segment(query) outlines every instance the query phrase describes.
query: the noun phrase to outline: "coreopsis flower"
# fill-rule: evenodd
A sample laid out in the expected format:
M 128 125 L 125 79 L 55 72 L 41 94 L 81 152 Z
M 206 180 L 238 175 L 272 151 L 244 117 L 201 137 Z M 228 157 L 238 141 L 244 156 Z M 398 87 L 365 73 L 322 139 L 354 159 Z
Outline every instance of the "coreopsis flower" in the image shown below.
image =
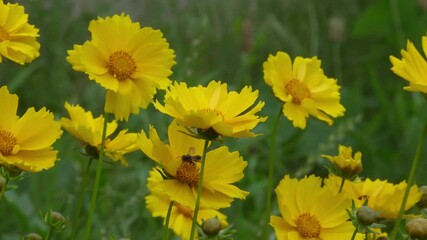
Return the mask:
M 207 87 L 200 86 L 194 87 L 187 87 L 186 83 L 181 83 L 175 82 L 166 92 L 164 106 L 157 101 L 153 104 L 158 110 L 175 118 L 178 124 L 188 127 L 196 129 L 199 134 L 208 133 L 217 137 L 234 137 L 238 138 L 245 137 L 253 137 L 257 135 L 250 131 L 260 122 L 263 122 L 268 118 L 264 117 L 260 117 L 256 115 L 264 106 L 264 102 L 260 101 L 255 104 L 258 96 L 258 90 L 252 91 L 251 87 L 247 86 L 242 89 L 240 93 L 233 91 L 228 92 L 226 83 L 222 83 L 218 81 L 211 81 Z
M 0 0 L 0 11 L 1 15 L 0 22 L 0 63 L 3 61 L 1 57 L 4 57 L 20 64 L 30 63 L 41 54 L 39 53 L 40 45 L 36 39 L 39 35 L 38 30 L 35 26 L 28 23 L 28 14 L 25 13 L 24 7 L 16 3 L 9 3 L 5 4 L 2 0 Z
M 343 187 L 342 192 L 355 201 L 355 207 L 361 207 L 367 199 L 367 206 L 380 213 L 379 217 L 384 218 L 393 219 L 397 218 L 400 208 L 406 186 L 406 182 L 404 181 L 398 184 L 393 184 L 386 181 L 377 179 L 373 181 L 372 179 L 367 178 L 362 181 L 352 182 L 348 181 Z M 409 196 L 405 208 L 407 210 L 414 206 L 418 202 L 422 195 L 418 187 L 415 185 L 410 188 Z M 330 188 L 334 191 L 338 190 L 341 181 L 339 177 L 333 176 L 329 176 L 325 181 L 326 186 Z
M 339 152 L 338 156 L 322 155 L 321 156 L 328 159 L 333 165 L 334 163 L 335 168 L 337 171 L 339 176 L 346 178 L 351 178 L 355 176 L 360 173 L 363 169 L 362 163 L 361 160 L 362 155 L 360 151 L 356 152 L 353 157 L 352 154 L 352 149 L 353 148 L 340 145 L 339 146 Z
M 101 144 L 103 127 L 104 117 L 100 116 L 95 119 L 90 111 L 86 111 L 78 105 L 71 105 L 66 101 L 65 106 L 71 118 L 61 118 L 62 127 L 73 136 L 88 146 L 86 149 L 94 149 L 94 153 L 89 150 L 87 152 L 96 156 L 99 152 Z M 139 149 L 137 142 L 138 134 L 134 133 L 127 133 L 126 129 L 119 132 L 117 136 L 113 138 L 108 138 L 117 129 L 117 123 L 113 120 L 107 124 L 105 145 L 104 146 L 104 152 L 107 157 L 114 161 L 120 160 L 121 164 L 128 165 L 123 155 L 135 151 Z
M 22 170 L 30 172 L 38 172 L 53 167 L 56 160 L 58 151 L 52 149 L 52 145 L 62 134 L 60 123 L 54 120 L 54 115 L 43 107 L 38 112 L 33 108 L 29 108 L 22 117 L 17 116 L 18 100 L 18 96 L 14 94 L 10 94 L 6 86 L 2 86 L 0 90 L 0 164 L 7 167 L 14 166 Z
M 412 42 L 408 40 L 407 43 L 407 50 L 401 50 L 402 59 L 399 59 L 393 56 L 390 56 L 390 60 L 393 65 L 391 69 L 394 73 L 409 82 L 409 86 L 404 87 L 405 90 L 410 91 L 414 91 L 418 92 L 427 93 L 427 78 L 426 80 L 427 72 L 427 62 L 425 58 L 419 53 Z M 422 47 L 425 55 L 427 55 L 427 36 L 422 36 Z
M 139 146 L 144 153 L 153 160 L 161 165 L 165 179 L 157 183 L 158 187 L 172 200 L 192 206 L 195 205 L 197 193 L 200 171 L 200 159 L 203 152 L 204 141 L 190 136 L 184 133 L 185 128 L 173 121 L 168 128 L 169 145 L 160 140 L 156 130 L 152 127 L 150 127 L 148 138 L 142 130 Z M 206 155 L 205 168 L 202 186 L 201 199 L 201 206 L 206 206 L 217 209 L 227 207 L 229 207 L 234 198 L 244 199 L 249 193 L 242 190 L 232 184 L 244 177 L 243 171 L 248 163 L 236 152 L 229 152 L 226 146 L 209 151 Z
M 296 57 L 293 63 L 287 53 L 283 52 L 278 52 L 275 56 L 270 55 L 267 60 L 263 65 L 264 73 L 264 79 L 267 85 L 271 86 L 274 94 L 280 101 L 284 102 L 283 111 L 284 115 L 293 122 L 293 126 L 303 129 L 306 127 L 306 119 L 310 115 L 328 123 L 330 126 L 334 121 L 331 119 L 344 115 L 345 109 L 340 103 L 340 94 L 339 92 L 340 86 L 337 85 L 337 80 L 326 76 L 321 67 L 321 61 L 316 57 L 308 58 Z
M 157 170 L 153 169 L 149 174 L 148 182 L 147 184 L 150 194 L 145 198 L 147 207 L 152 213 L 153 217 L 159 217 L 166 218 L 168 209 L 171 201 L 169 195 L 164 193 L 163 189 L 158 185 L 164 181 L 161 175 Z M 189 205 L 175 201 L 172 207 L 169 224 L 169 228 L 173 229 L 174 233 L 184 239 L 188 239 L 190 235 L 192 223 L 194 205 Z M 212 208 L 202 207 L 198 210 L 197 223 L 201 225 L 203 220 L 204 220 L 216 217 L 220 220 L 222 228 L 228 225 L 226 221 L 226 216 L 217 210 Z M 198 234 L 196 230 L 194 239 L 198 239 Z
M 282 240 L 286 240 L 321 239 L 325 240 L 350 239 L 355 229 L 349 219 L 346 209 L 351 208 L 351 200 L 342 194 L 336 194 L 325 187 L 321 187 L 321 179 L 314 176 L 307 176 L 300 180 L 290 178 L 287 174 L 280 182 L 275 191 L 277 195 L 279 208 L 282 217 L 276 216 L 271 216 L 270 223 L 274 228 L 277 239 Z M 355 239 L 363 239 L 363 234 L 357 234 Z
M 152 101 L 158 89 L 164 89 L 168 87 L 171 82 L 168 78 L 172 73 L 171 68 L 175 63 L 174 58 L 174 51 L 169 46 L 161 31 L 146 27 L 141 28 L 139 22 L 132 22 L 128 15 L 123 14 L 105 18 L 99 18 L 90 22 L 89 28 L 92 38 L 90 41 L 86 41 L 83 45 L 74 45 L 74 50 L 69 50 L 67 59 L 73 66 L 73 70 L 84 72 L 88 75 L 90 79 L 95 81 L 107 90 L 105 107 L 105 111 L 114 113 L 116 119 L 121 120 L 125 119 L 127 121 L 130 113 L 138 114 L 140 108 L 146 108 Z

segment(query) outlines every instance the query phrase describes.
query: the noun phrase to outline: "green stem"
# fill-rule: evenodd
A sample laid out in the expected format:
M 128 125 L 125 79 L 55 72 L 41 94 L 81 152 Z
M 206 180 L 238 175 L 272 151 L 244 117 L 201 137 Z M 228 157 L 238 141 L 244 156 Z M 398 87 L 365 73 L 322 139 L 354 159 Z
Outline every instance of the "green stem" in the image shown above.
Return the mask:
M 357 227 L 356 227 L 352 235 L 351 240 L 354 240 L 357 233 Z
M 95 209 L 97 197 L 100 181 L 102 170 L 104 156 L 104 152 L 106 133 L 108 113 L 104 112 L 104 121 L 103 128 L 102 137 L 99 155 L 96 172 L 95 182 L 92 194 L 90 211 L 89 214 L 86 226 L 85 239 L 85 240 L 89 240 L 91 231 L 93 217 Z
M 53 227 L 49 227 L 49 231 L 48 231 L 46 236 L 45 239 L 45 240 L 49 240 L 53 229 Z
M 172 209 L 174 205 L 174 201 L 170 201 L 170 204 L 168 208 L 167 215 L 165 221 L 164 232 L 163 237 L 164 235 L 163 239 L 165 240 L 169 240 L 170 236 L 169 223 L 170 218 Z
M 76 210 L 74 219 L 72 227 L 73 228 L 72 231 L 71 237 L 70 239 L 74 240 L 76 236 L 78 228 L 78 225 L 80 217 L 81 210 L 83 203 L 83 201 L 85 194 L 86 189 L 87 181 L 89 174 L 90 167 L 92 162 L 92 158 L 90 158 L 87 164 L 86 169 L 83 176 L 81 184 L 80 195 L 78 201 L 77 209 Z
M 6 190 L 8 184 L 10 180 L 8 177 L 5 177 L 5 181 L 4 185 L 1 190 L 0 193 L 0 200 L 1 200 Z
M 189 240 L 193 240 L 194 238 L 197 221 L 198 212 L 200 203 L 202 188 L 202 187 L 204 172 L 205 163 L 207 150 L 209 142 L 210 141 L 206 140 L 205 141 L 202 158 L 201 161 L 200 174 L 199 178 L 197 195 L 196 200 L 194 211 L 193 215 L 191 232 Z
M 415 154 L 410 171 L 409 178 L 408 176 L 407 184 L 402 201 L 399 213 L 395 223 L 395 225 L 390 236 L 390 239 L 392 240 L 396 239 L 397 233 L 400 223 L 402 219 L 403 213 L 405 210 L 406 205 L 410 190 L 410 189 L 413 184 L 416 170 L 419 163 L 420 158 L 422 150 L 423 143 L 427 130 L 427 123 L 422 133 L 419 140 L 416 150 Z
M 263 230 L 263 238 L 261 239 L 268 239 L 268 235 L 269 223 L 271 208 L 271 200 L 273 188 L 274 170 L 275 162 L 276 136 L 278 125 L 279 120 L 282 113 L 282 107 L 280 107 L 274 123 L 271 135 L 271 142 L 269 159 L 268 178 L 268 186 L 266 194 L 266 205 L 265 220 L 265 224 Z
M 341 193 L 346 179 L 343 177 L 342 176 L 342 180 L 340 185 L 339 192 L 337 193 Z

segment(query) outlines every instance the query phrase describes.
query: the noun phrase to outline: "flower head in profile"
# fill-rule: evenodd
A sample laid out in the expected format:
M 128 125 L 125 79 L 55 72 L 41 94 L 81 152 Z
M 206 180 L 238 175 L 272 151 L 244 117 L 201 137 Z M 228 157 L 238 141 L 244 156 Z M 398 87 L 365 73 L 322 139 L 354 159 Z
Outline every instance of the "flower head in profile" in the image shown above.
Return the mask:
M 172 200 L 191 206 L 195 205 L 200 172 L 200 162 L 184 160 L 188 156 L 201 158 L 199 157 L 203 154 L 204 140 L 194 138 L 184 133 L 185 128 L 173 121 L 168 128 L 169 145 L 160 140 L 156 130 L 151 126 L 148 136 L 142 131 L 139 145 L 144 153 L 153 160 L 161 165 L 165 179 L 157 183 L 158 187 Z M 238 152 L 229 152 L 227 147 L 221 147 L 207 152 L 201 197 L 201 206 L 206 206 L 217 209 L 227 207 L 229 207 L 234 198 L 244 199 L 249 193 L 242 190 L 232 184 L 244 177 L 243 171 L 247 165 Z
M 408 40 L 407 43 L 407 50 L 401 50 L 402 59 L 399 59 L 393 56 L 390 56 L 390 60 L 393 65 L 391 69 L 394 73 L 409 82 L 409 86 L 404 87 L 405 90 L 418 92 L 427 93 L 427 78 L 426 80 L 427 72 L 427 63 L 426 58 L 419 53 L 415 47 L 413 43 Z M 422 46 L 425 57 L 427 54 L 427 36 L 422 36 Z
M 334 121 L 331 119 L 344 115 L 345 109 L 340 103 L 340 94 L 339 92 L 340 86 L 337 85 L 337 80 L 326 76 L 321 67 L 321 61 L 315 57 L 309 58 L 296 57 L 293 63 L 287 53 L 282 52 L 278 52 L 276 56 L 270 55 L 267 60 L 263 65 L 265 82 L 272 87 L 273 93 L 280 101 L 284 102 L 283 112 L 286 117 L 293 122 L 293 126 L 303 129 L 306 127 L 306 119 L 310 115 L 328 123 L 330 126 Z
M 95 119 L 90 111 L 86 111 L 78 105 L 71 105 L 66 101 L 65 106 L 71 118 L 62 118 L 61 121 L 62 127 L 73 136 L 86 144 L 86 153 L 94 155 L 93 157 L 97 158 L 97 154 L 99 153 L 101 142 L 104 118 L 100 116 Z M 114 161 L 120 160 L 121 164 L 128 165 L 123 155 L 135 151 L 139 148 L 137 145 L 137 133 L 127 133 L 127 130 L 121 130 L 115 138 L 108 138 L 117 129 L 117 122 L 112 121 L 107 123 L 106 138 L 104 149 L 105 155 Z
M 25 13 L 24 7 L 16 3 L 9 3 L 5 4 L 2 0 L 0 0 L 0 10 L 1 14 L 0 23 L 0 64 L 3 60 L 2 57 L 7 58 L 17 63 L 21 64 L 30 63 L 41 54 L 39 52 L 40 45 L 37 41 L 38 33 L 39 30 L 32 25 L 28 23 L 28 14 Z
M 17 116 L 18 100 L 18 96 L 14 94 L 10 94 L 6 86 L 2 86 L 0 90 L 0 165 L 7 166 L 14 166 L 25 171 L 32 172 L 38 172 L 53 167 L 56 160 L 58 151 L 52 149 L 52 145 L 62 134 L 61 128 L 59 122 L 55 121 L 53 114 L 44 108 L 37 111 L 33 108 L 29 108 L 22 117 Z
M 198 133 L 211 132 L 216 136 L 227 137 L 252 137 L 257 135 L 250 131 L 260 122 L 264 122 L 267 117 L 260 117 L 256 115 L 264 106 L 264 102 L 260 101 L 255 104 L 258 97 L 258 91 L 252 91 L 251 87 L 247 86 L 242 89 L 240 93 L 233 91 L 228 92 L 227 88 L 227 84 L 216 81 L 211 81 L 207 87 L 200 86 L 194 87 L 187 87 L 186 83 L 179 83 L 175 82 L 166 92 L 164 106 L 157 102 L 153 104 L 158 110 L 175 118 L 178 124 L 187 127 L 197 129 Z
M 363 170 L 363 168 L 361 160 L 362 155 L 359 151 L 354 154 L 354 156 L 352 156 L 352 149 L 353 148 L 340 145 L 339 146 L 339 152 L 338 156 L 322 155 L 322 157 L 327 158 L 334 166 L 339 176 L 346 178 L 353 178 Z
M 132 22 L 128 15 L 121 14 L 95 20 L 91 21 L 89 27 L 92 37 L 91 41 L 87 41 L 82 45 L 74 45 L 74 50 L 69 50 L 67 59 L 73 66 L 73 70 L 84 72 L 88 75 L 91 80 L 94 80 L 104 88 L 107 89 L 105 111 L 113 113 L 118 120 L 127 120 L 131 113 L 137 114 L 140 108 L 146 108 L 152 101 L 158 89 L 164 89 L 168 87 L 171 82 L 168 78 L 172 73 L 171 68 L 175 63 L 174 58 L 175 58 L 174 51 L 170 49 L 168 43 L 161 32 L 148 27 L 141 28 L 138 22 Z
M 159 217 L 166 218 L 169 205 L 171 200 L 169 196 L 163 192 L 163 189 L 158 185 L 164 180 L 157 170 L 153 169 L 149 174 L 148 182 L 147 184 L 150 194 L 145 198 L 147 207 L 152 213 L 153 217 Z M 194 205 L 189 205 L 181 203 L 175 201 L 171 211 L 169 226 L 169 228 L 173 229 L 174 233 L 184 239 L 188 239 L 190 235 L 192 223 Z M 222 227 L 226 227 L 228 225 L 226 221 L 226 216 L 213 208 L 201 207 L 199 210 L 197 218 L 197 223 L 201 225 L 203 220 L 205 220 L 216 217 L 220 220 Z M 195 239 L 198 239 L 198 234 L 196 230 Z
M 316 239 L 330 240 L 343 239 L 350 239 L 355 229 L 351 222 L 347 220 L 350 218 L 345 210 L 351 207 L 351 200 L 344 195 L 334 193 L 327 188 L 321 186 L 322 179 L 314 176 L 309 176 L 299 180 L 285 176 L 281 181 L 275 191 L 277 194 L 279 209 L 283 217 L 275 216 L 271 216 L 270 223 L 273 227 L 275 231 L 277 239 L 282 240 L 301 240 L 305 239 L 309 240 Z M 358 234 L 355 239 L 364 239 L 362 234 Z
M 355 201 L 355 206 L 359 208 L 367 200 L 367 206 L 371 208 L 376 212 L 380 211 L 379 217 L 384 218 L 393 219 L 397 218 L 400 208 L 406 186 L 406 182 L 402 182 L 398 184 L 393 184 L 386 181 L 377 179 L 373 180 L 366 178 L 364 181 L 348 182 L 343 186 L 342 192 Z M 422 195 L 418 187 L 415 185 L 410 188 L 409 196 L 405 208 L 407 210 L 414 206 L 418 202 Z M 334 191 L 338 191 L 340 185 L 341 179 L 335 176 L 329 176 L 329 178 L 325 179 L 325 184 Z

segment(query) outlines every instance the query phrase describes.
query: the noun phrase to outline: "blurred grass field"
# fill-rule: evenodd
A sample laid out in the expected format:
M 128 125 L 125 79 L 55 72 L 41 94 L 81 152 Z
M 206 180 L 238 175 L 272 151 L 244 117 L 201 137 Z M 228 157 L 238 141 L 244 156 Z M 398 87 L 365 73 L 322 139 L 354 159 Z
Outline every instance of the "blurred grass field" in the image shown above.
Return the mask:
M 427 31 L 427 1 L 409 0 L 343 0 L 256 0 L 214 1 L 180 0 L 172 1 L 104 0 L 88 1 L 23 0 L 18 2 L 25 6 L 31 23 L 40 29 L 41 56 L 29 65 L 21 66 L 8 61 L 0 65 L 1 81 L 20 97 L 20 113 L 32 105 L 38 109 L 44 106 L 54 112 L 57 119 L 65 115 L 64 102 L 77 103 L 99 116 L 104 103 L 103 90 L 94 82 L 88 80 L 86 74 L 74 72 L 65 58 L 69 49 L 89 39 L 88 27 L 90 20 L 123 12 L 130 15 L 133 20 L 162 31 L 176 54 L 177 63 L 173 68 L 172 80 L 187 82 L 191 86 L 206 83 L 213 79 L 227 82 L 231 90 L 240 90 L 245 84 L 260 90 L 260 99 L 267 102 L 261 114 L 269 117 L 269 121 L 259 125 L 255 131 L 264 134 L 258 138 L 225 141 L 231 150 L 238 150 L 249 163 L 239 187 L 251 193 L 245 201 L 237 200 L 225 212 L 238 231 L 234 239 L 253 239 L 261 234 L 267 178 L 267 169 L 269 138 L 274 118 L 281 105 L 263 80 L 262 65 L 268 56 L 280 50 L 288 52 L 292 56 L 319 56 L 327 76 L 338 78 L 341 87 L 342 103 L 347 109 L 344 117 L 336 119 L 332 127 L 311 118 L 305 130 L 294 129 L 289 121 L 282 116 L 279 123 L 278 145 L 275 178 L 275 186 L 286 173 L 297 177 L 312 173 L 322 176 L 327 174 L 321 154 L 336 154 L 338 144 L 348 145 L 363 153 L 364 177 L 386 179 L 395 183 L 407 178 L 420 132 L 427 118 L 426 103 L 423 95 L 402 90 L 406 83 L 390 71 L 389 55 L 400 56 L 400 49 L 404 48 L 408 38 L 421 50 L 421 38 Z M 55 146 L 59 151 L 60 159 L 53 169 L 35 174 L 17 183 L 18 189 L 7 192 L 0 205 L 0 239 L 15 239 L 30 232 L 45 233 L 47 228 L 42 222 L 40 212 L 52 209 L 61 212 L 71 220 L 79 192 L 82 171 L 87 159 L 79 154 L 79 143 L 65 132 Z M 152 218 L 145 206 L 144 197 L 147 193 L 146 180 L 148 170 L 155 164 L 139 151 L 128 156 L 129 167 L 105 165 L 94 222 L 93 239 L 107 239 L 111 236 L 138 239 L 159 239 L 161 235 L 161 220 Z M 134 131 L 147 130 L 152 123 L 164 138 L 170 118 L 162 115 L 151 106 L 120 126 Z M 423 152 L 416 179 L 417 184 L 426 185 L 427 151 Z M 344 26 L 341 40 L 330 39 L 330 19 Z M 67 239 L 70 233 L 70 229 L 56 235 L 52 239 Z M 85 215 L 88 211 L 90 194 L 86 194 Z M 277 213 L 277 206 L 273 202 L 273 212 Z

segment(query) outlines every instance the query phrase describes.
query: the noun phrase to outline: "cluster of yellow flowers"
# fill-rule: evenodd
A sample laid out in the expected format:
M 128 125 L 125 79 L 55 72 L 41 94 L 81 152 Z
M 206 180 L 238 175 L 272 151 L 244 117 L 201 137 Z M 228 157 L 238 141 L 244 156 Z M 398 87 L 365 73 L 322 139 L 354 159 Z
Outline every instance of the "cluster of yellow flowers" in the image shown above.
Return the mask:
M 195 224 L 202 225 L 206 219 L 217 218 L 222 229 L 228 225 L 226 216 L 219 211 L 230 206 L 234 199 L 245 199 L 249 193 L 234 185 L 244 177 L 243 171 L 249 165 L 237 151 L 232 151 L 226 146 L 212 147 L 222 144 L 222 138 L 242 138 L 259 136 L 252 130 L 267 119 L 258 115 L 265 103 L 258 100 L 259 92 L 246 85 L 239 91 L 229 91 L 227 84 L 212 79 L 207 85 L 190 87 L 184 82 L 172 82 L 170 78 L 175 61 L 175 54 L 160 30 L 140 26 L 139 22 L 132 22 L 130 16 L 123 14 L 92 20 L 89 25 L 91 39 L 69 50 L 67 60 L 74 70 L 84 73 L 106 90 L 104 112 L 114 114 L 115 120 L 108 121 L 108 114 L 94 118 L 93 113 L 76 104 L 64 103 L 69 115 L 55 122 L 53 114 L 44 108 L 37 111 L 31 107 L 21 116 L 17 116 L 18 96 L 10 93 L 6 86 L 0 87 L 0 166 L 5 169 L 17 168 L 24 171 L 36 172 L 54 167 L 58 152 L 51 146 L 62 134 L 61 127 L 84 144 L 84 152 L 92 158 L 101 160 L 103 155 L 124 165 L 128 165 L 124 155 L 134 151 L 140 150 L 157 164 L 149 173 L 147 188 L 151 193 L 145 198 L 147 207 L 155 217 L 165 218 L 164 224 L 183 239 L 197 239 L 199 234 L 195 229 Z M 405 182 L 395 185 L 384 180 L 361 179 L 357 176 L 362 172 L 362 155 L 359 151 L 352 157 L 352 148 L 340 145 L 338 156 L 321 155 L 330 161 L 331 175 L 325 179 L 310 175 L 300 179 L 284 176 L 275 190 L 281 216 L 271 216 L 270 223 L 278 239 L 366 239 L 349 219 L 349 208 L 367 206 L 379 212 L 378 217 L 382 219 L 399 219 L 399 212 L 405 189 L 410 189 L 404 210 L 408 210 L 418 202 L 422 195 L 418 187 Z M 334 118 L 344 116 L 345 109 L 340 102 L 340 88 L 336 79 L 325 76 L 318 57 L 306 58 L 297 56 L 293 62 L 287 53 L 279 51 L 274 55 L 270 55 L 263 65 L 264 80 L 272 89 L 273 94 L 283 103 L 281 110 L 296 128 L 306 129 L 307 119 L 310 115 L 332 126 Z M 28 23 L 28 16 L 21 5 L 0 2 L 0 63 L 3 57 L 20 64 L 29 63 L 39 56 L 38 29 Z M 395 73 L 410 82 L 406 90 L 427 93 L 427 62 L 409 41 L 407 51 L 402 50 L 403 59 L 390 58 Z M 131 114 L 138 114 L 141 109 L 146 109 L 151 103 L 160 112 L 173 117 L 168 129 L 168 140 L 162 142 L 154 126 L 150 126 L 148 133 L 144 131 L 130 134 L 126 128 L 115 134 L 120 121 L 128 121 Z M 154 100 L 157 90 L 165 90 L 164 101 Z M 423 49 L 427 52 L 427 37 L 423 37 Z M 379 230 L 377 236 L 385 236 Z

